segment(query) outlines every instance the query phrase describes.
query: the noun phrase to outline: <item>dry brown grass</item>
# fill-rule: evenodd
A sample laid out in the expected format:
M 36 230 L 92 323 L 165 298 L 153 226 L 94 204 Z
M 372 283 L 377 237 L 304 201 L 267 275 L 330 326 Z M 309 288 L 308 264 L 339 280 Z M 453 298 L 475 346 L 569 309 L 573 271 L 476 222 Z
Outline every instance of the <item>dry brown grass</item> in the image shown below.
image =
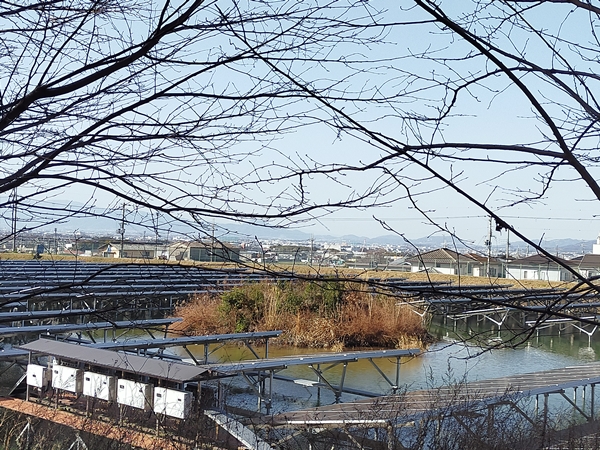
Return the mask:
M 183 322 L 174 325 L 173 329 L 182 333 L 199 335 L 240 331 L 284 330 L 283 334 L 277 340 L 279 344 L 303 347 L 316 347 L 340 349 L 344 347 L 371 347 L 404 348 L 408 346 L 423 346 L 431 341 L 420 316 L 416 314 L 406 305 L 397 305 L 394 298 L 361 291 L 346 283 L 341 290 L 340 301 L 331 304 L 332 293 L 328 292 L 322 305 L 314 301 L 319 292 L 311 283 L 282 284 L 264 283 L 247 287 L 257 301 L 250 306 L 246 303 L 237 303 L 235 309 L 221 297 L 198 295 L 178 308 L 174 314 L 183 318 Z M 304 293 L 309 295 L 299 304 L 298 296 Z M 245 329 L 236 328 L 241 323 L 247 325 Z M 258 289 L 260 296 L 256 296 Z
M 374 345 L 384 347 L 402 347 L 405 340 L 427 342 L 428 337 L 420 316 L 415 313 L 409 305 L 397 305 L 397 298 L 379 295 L 374 297 L 367 294 L 354 292 L 349 295 L 341 308 L 339 324 L 339 332 L 343 337 L 343 342 L 350 346 L 363 346 Z
M 170 332 L 187 335 L 197 335 L 220 334 L 230 332 L 231 328 L 231 324 L 223 314 L 219 310 L 219 306 L 221 302 L 220 298 L 205 294 L 198 295 L 177 307 L 175 313 L 176 317 L 181 317 L 185 320 L 170 325 Z

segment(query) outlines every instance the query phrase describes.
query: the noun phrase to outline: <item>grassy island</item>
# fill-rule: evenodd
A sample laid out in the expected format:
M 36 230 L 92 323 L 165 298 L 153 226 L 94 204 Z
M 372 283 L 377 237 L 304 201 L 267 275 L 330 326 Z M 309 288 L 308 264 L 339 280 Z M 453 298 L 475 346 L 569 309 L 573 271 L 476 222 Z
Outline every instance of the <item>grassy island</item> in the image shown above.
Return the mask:
M 277 340 L 279 345 L 340 349 L 347 347 L 377 347 L 398 348 L 424 346 L 431 341 L 421 317 L 406 306 L 398 303 L 398 299 L 381 293 L 376 293 L 359 283 L 336 281 L 286 281 L 274 283 L 266 282 L 243 285 L 216 295 L 197 295 L 178 307 L 175 314 L 185 319 L 176 328 L 177 332 L 197 335 L 254 331 L 285 330 Z

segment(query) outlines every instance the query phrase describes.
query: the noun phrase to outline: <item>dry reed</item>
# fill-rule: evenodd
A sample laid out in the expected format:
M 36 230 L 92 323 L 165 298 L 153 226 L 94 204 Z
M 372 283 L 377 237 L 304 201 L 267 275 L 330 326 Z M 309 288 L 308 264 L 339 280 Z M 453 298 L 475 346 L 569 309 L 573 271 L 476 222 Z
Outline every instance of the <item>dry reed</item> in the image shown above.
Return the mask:
M 371 347 L 404 348 L 408 346 L 424 346 L 431 341 L 420 316 L 414 313 L 409 306 L 397 304 L 397 298 L 363 291 L 358 284 L 321 284 L 313 282 L 281 283 L 260 283 L 237 288 L 219 296 L 197 295 L 177 308 L 176 315 L 183 318 L 183 322 L 174 325 L 173 330 L 181 333 L 198 335 L 247 331 L 283 330 L 281 337 L 277 340 L 279 344 L 303 347 L 320 347 L 340 350 L 345 347 Z

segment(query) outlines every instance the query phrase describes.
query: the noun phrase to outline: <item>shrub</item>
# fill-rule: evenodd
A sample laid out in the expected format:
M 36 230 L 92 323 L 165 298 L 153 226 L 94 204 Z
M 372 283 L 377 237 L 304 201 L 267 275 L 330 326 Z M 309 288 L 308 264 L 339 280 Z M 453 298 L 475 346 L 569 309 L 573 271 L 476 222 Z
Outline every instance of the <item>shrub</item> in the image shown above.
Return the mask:
M 250 330 L 260 319 L 263 315 L 264 298 L 264 294 L 262 285 L 256 284 L 251 284 L 241 287 L 237 287 L 228 292 L 221 294 L 221 304 L 220 308 L 225 315 L 233 314 L 235 318 L 235 332 L 245 332 Z

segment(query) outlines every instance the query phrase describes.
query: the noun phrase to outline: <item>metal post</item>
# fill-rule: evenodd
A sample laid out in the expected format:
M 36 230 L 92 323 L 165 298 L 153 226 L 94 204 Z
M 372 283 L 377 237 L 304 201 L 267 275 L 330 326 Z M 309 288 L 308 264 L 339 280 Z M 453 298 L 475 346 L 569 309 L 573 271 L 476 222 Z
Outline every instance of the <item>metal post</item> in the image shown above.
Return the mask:
M 262 410 L 262 397 L 263 393 L 261 377 L 261 372 L 259 371 L 257 375 L 257 381 L 256 386 L 258 393 L 258 400 L 257 411 L 260 413 Z
M 336 403 L 339 403 L 343 390 L 347 368 L 348 362 L 344 362 L 343 367 L 339 388 L 335 393 L 336 401 Z
M 26 401 L 29 401 L 30 399 L 30 387 L 28 383 L 26 381 Z M 33 353 L 29 352 L 28 357 L 28 368 L 31 363 L 31 358 L 32 354 Z
M 15 252 L 17 251 L 17 191 L 15 187 L 12 195 L 13 199 L 12 218 L 12 231 L 11 229 L 12 235 L 12 251 Z
M 595 384 L 592 384 L 591 387 L 591 391 L 590 410 L 590 421 L 592 421 L 594 420 L 594 416 L 595 410 L 594 412 L 595 404 Z
M 317 404 L 320 405 L 321 396 L 321 392 L 320 383 L 322 382 L 321 377 L 320 364 L 317 365 L 318 379 L 318 384 L 319 382 L 317 389 Z
M 542 445 L 544 444 L 547 430 L 548 416 L 548 406 L 549 394 L 545 392 L 544 397 L 544 407 L 543 416 L 542 437 Z
M 273 394 L 272 396 L 273 389 L 273 385 L 274 371 L 270 369 L 269 388 L 269 395 L 267 407 L 267 414 L 270 414 L 272 404 Z

